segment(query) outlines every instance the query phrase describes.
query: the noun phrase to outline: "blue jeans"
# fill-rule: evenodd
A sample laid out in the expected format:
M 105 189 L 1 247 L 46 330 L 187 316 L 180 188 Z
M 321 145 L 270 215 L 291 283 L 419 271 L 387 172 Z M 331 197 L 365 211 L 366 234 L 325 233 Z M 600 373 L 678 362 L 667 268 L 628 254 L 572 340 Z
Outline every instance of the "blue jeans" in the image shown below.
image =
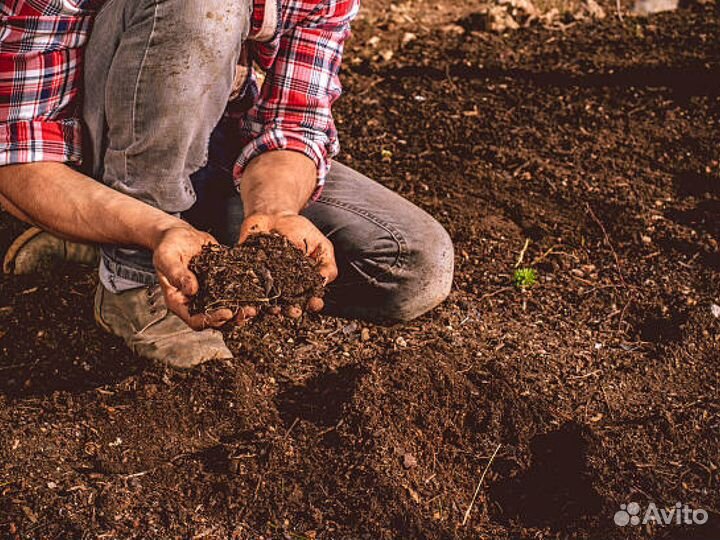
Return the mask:
M 237 153 L 235 125 L 223 117 L 242 43 L 248 30 L 251 0 L 202 0 L 109 0 L 98 15 L 86 52 L 84 117 L 89 131 L 87 172 L 110 187 L 184 219 L 226 244 L 235 244 L 244 215 L 242 202 L 233 185 L 232 168 Z M 326 299 L 327 313 L 375 321 L 410 320 L 436 306 L 449 295 L 453 274 L 453 245 L 446 231 L 435 219 L 403 198 L 352 169 L 334 161 L 321 196 L 302 212 L 333 242 L 340 277 L 329 287 Z M 130 246 L 102 246 L 101 279 L 110 290 L 153 285 L 157 282 L 150 252 Z M 224 15 L 208 17 L 209 11 Z

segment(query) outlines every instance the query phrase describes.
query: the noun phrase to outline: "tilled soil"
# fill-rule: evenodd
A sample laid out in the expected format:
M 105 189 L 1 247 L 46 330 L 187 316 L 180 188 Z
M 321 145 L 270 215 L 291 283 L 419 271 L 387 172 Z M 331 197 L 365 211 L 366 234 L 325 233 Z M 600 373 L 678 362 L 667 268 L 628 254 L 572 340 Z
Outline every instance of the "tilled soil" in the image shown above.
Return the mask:
M 412 41 L 385 63 L 363 57 L 360 36 L 349 49 L 345 95 L 336 112 L 345 147 L 340 159 L 402 193 L 442 220 L 456 242 L 457 272 L 452 296 L 442 307 L 416 321 L 388 328 L 309 315 L 279 327 L 269 317 L 232 334 L 235 361 L 208 365 L 191 373 L 175 373 L 135 358 L 93 325 L 90 305 L 94 277 L 73 269 L 40 278 L 2 278 L 0 288 L 0 528 L 9 538 L 293 538 L 297 539 L 712 538 L 720 537 L 720 382 L 720 322 L 711 309 L 720 302 L 720 97 L 720 13 L 714 6 L 641 19 L 608 20 L 559 32 L 533 28 L 502 37 L 473 32 L 471 17 L 463 35 L 431 32 Z M 652 502 L 665 509 L 681 502 L 710 513 L 704 526 L 614 526 L 613 517 L 622 504 Z M 524 292 L 511 285 L 515 266 L 536 268 L 540 283 Z M 2 248 L 19 227 L 3 215 Z

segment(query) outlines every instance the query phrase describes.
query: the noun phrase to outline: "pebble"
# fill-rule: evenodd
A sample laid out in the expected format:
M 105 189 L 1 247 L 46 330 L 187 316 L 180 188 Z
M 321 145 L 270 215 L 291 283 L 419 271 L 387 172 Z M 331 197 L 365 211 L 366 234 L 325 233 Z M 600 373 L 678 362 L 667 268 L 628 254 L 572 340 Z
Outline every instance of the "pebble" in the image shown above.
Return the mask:
M 397 338 L 396 337 L 395 343 L 400 347 L 406 347 L 407 345 L 407 343 L 405 339 L 401 336 Z
M 362 328 L 360 336 L 361 337 L 361 341 L 365 342 L 370 340 L 370 332 L 368 328 Z
M 406 32 L 403 36 L 401 41 L 402 45 L 406 45 L 411 42 L 415 40 L 418 36 L 415 34 L 410 32 Z
M 714 303 L 712 304 L 711 305 L 711 311 L 712 315 L 716 318 L 720 318 L 720 306 Z
M 357 323 L 353 321 L 342 328 L 342 332 L 344 335 L 348 335 L 352 334 L 356 332 L 358 328 L 358 324 Z
M 410 469 L 416 467 L 418 463 L 417 460 L 413 454 L 409 453 L 405 453 L 403 456 L 403 465 L 406 469 Z

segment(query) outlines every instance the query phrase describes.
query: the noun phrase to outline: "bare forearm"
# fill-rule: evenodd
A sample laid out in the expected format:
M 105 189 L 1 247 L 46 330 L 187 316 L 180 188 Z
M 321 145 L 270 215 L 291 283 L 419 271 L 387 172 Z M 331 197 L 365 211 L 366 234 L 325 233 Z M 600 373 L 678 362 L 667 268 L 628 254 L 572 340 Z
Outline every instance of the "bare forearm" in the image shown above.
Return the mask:
M 87 177 L 60 163 L 35 163 L 0 167 L 0 202 L 13 215 L 65 238 L 85 242 L 136 245 L 154 250 L 165 231 L 176 226 L 184 226 L 184 222 L 146 204 L 115 191 Z
M 317 176 L 317 171 L 314 163 L 311 159 L 300 153 L 292 151 L 274 151 L 258 156 L 249 164 L 243 176 L 241 184 L 241 194 L 246 216 L 261 214 L 268 215 L 297 214 L 305 207 L 315 188 Z

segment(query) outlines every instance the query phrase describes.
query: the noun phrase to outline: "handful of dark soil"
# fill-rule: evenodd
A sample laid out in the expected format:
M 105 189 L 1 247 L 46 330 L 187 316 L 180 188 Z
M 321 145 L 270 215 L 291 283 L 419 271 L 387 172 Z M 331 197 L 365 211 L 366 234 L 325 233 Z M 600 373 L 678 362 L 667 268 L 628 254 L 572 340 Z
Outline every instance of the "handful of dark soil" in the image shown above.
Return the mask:
M 304 309 L 310 297 L 323 297 L 323 278 L 319 273 L 313 261 L 284 237 L 276 234 L 258 234 L 250 237 L 241 245 L 231 248 L 218 245 L 206 245 L 201 252 L 190 261 L 189 269 L 197 275 L 200 290 L 191 300 L 189 308 L 191 315 L 226 308 L 236 313 L 241 307 L 250 306 L 256 307 L 259 313 L 271 307 L 297 306 Z

